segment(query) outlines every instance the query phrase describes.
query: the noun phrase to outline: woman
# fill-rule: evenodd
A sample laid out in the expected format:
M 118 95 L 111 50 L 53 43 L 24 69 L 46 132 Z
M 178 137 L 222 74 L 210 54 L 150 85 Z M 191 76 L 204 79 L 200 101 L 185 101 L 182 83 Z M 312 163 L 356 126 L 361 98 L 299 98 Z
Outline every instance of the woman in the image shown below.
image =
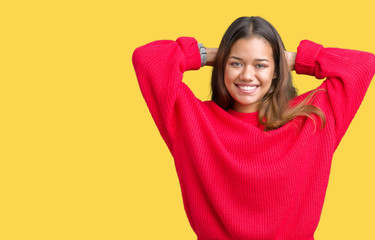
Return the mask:
M 233 22 L 226 32 L 218 49 L 206 49 L 193 38 L 183 37 L 173 41 L 156 41 L 136 49 L 133 55 L 133 62 L 141 90 L 154 120 L 174 159 L 180 182 L 186 214 L 199 240 L 259 239 L 287 239 L 312 240 L 320 218 L 329 176 L 332 156 L 357 111 L 375 71 L 375 57 L 372 53 L 326 47 L 306 40 L 301 42 L 296 53 L 286 52 L 280 36 L 270 23 L 259 17 L 242 17 Z M 214 66 L 212 76 L 212 101 L 201 102 L 182 81 L 184 71 L 195 70 L 207 65 Z M 291 69 L 300 74 L 312 75 L 319 79 L 327 79 L 315 90 L 297 97 L 290 75 Z

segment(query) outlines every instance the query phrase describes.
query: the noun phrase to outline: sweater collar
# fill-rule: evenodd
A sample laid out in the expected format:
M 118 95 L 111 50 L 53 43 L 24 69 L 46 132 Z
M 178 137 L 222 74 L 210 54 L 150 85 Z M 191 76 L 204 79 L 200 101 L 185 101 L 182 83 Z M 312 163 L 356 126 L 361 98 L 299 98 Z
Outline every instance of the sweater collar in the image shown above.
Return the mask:
M 226 111 L 231 115 L 237 118 L 258 128 L 263 129 L 264 127 L 264 126 L 259 124 L 258 116 L 258 112 L 246 113 L 238 112 L 232 109 L 227 109 Z

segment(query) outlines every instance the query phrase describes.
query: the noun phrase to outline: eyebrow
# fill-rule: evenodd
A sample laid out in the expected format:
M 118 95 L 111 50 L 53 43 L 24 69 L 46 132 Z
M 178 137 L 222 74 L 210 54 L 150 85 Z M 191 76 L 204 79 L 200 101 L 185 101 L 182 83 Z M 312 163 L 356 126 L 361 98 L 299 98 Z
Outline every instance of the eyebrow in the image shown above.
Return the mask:
M 228 58 L 233 58 L 234 59 L 243 61 L 243 59 L 235 56 L 231 56 Z M 267 59 L 256 59 L 254 60 L 260 62 L 263 61 L 271 62 Z

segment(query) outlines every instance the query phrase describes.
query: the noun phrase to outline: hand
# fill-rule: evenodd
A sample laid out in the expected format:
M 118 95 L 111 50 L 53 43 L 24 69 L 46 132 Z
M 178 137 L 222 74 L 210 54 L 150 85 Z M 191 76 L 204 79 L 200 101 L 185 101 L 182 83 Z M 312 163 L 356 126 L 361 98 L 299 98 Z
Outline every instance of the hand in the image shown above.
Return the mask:
M 295 66 L 296 54 L 298 53 L 294 52 L 291 52 L 285 51 L 285 55 L 287 60 L 288 66 L 288 70 L 291 71 L 295 70 Z
M 206 48 L 207 54 L 207 61 L 206 66 L 214 66 L 214 64 L 215 62 L 218 49 L 216 48 Z

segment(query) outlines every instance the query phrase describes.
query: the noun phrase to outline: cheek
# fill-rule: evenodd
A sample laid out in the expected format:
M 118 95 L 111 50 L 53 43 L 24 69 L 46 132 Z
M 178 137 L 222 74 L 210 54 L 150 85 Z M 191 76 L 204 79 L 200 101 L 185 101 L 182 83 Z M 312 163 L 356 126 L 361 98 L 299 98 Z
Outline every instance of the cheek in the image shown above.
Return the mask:
M 224 79 L 226 86 L 228 83 L 228 85 L 232 83 L 233 83 L 233 82 L 236 78 L 237 75 L 235 71 L 225 71 L 224 78 Z
M 228 89 L 228 88 L 230 85 L 232 81 L 231 79 L 232 79 L 229 72 L 227 71 L 225 71 L 224 78 L 224 84 L 227 89 Z
M 271 86 L 274 76 L 274 75 L 272 71 L 268 72 L 265 72 L 260 75 L 261 78 L 264 85 L 268 87 Z

